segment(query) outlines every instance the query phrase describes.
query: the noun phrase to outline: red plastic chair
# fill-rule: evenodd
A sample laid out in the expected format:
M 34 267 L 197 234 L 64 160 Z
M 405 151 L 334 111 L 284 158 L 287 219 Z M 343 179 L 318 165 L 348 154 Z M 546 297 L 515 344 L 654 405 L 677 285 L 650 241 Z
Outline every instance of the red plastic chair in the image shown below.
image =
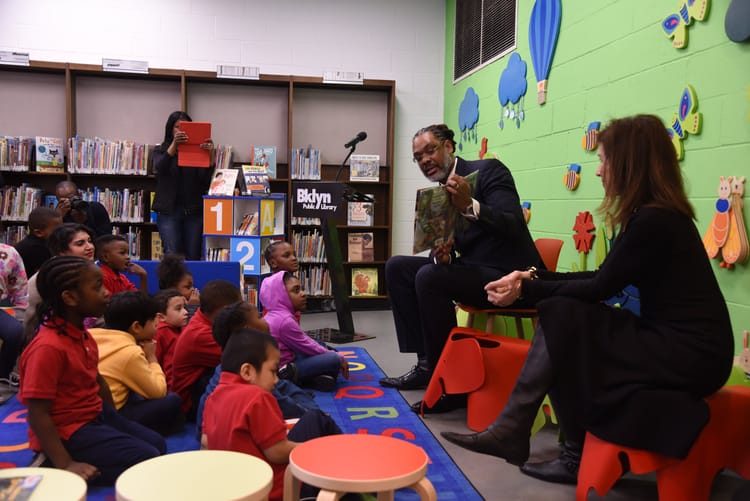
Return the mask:
M 513 317 L 515 321 L 516 330 L 520 339 L 525 339 L 525 335 L 523 325 L 523 318 L 530 318 L 535 329 L 538 318 L 538 311 L 534 308 L 503 308 L 481 309 L 459 304 L 458 303 L 457 307 L 467 312 L 467 326 L 472 328 L 474 320 L 474 314 L 483 313 L 487 315 L 485 331 L 490 333 L 494 332 L 494 318 L 499 315 L 504 316 Z M 556 270 L 561 250 L 564 243 L 561 239 L 539 238 L 535 240 L 535 244 L 547 270 L 554 271 Z
M 653 453 L 612 444 L 587 433 L 578 478 L 576 501 L 585 501 L 591 487 L 601 496 L 605 495 L 623 474 L 620 456 L 626 456 L 632 473 L 641 474 L 655 471 L 659 498 L 664 501 L 709 501 L 713 479 L 722 468 L 730 468 L 746 479 L 750 479 L 750 387 L 740 386 L 730 386 L 707 398 L 712 417 L 683 461 Z
M 433 406 L 443 393 L 450 394 L 468 393 L 467 404 L 467 426 L 472 430 L 481 431 L 491 424 L 502 410 L 511 392 L 525 360 L 530 345 L 529 341 L 509 337 L 490 334 L 466 327 L 456 327 L 451 332 L 423 397 L 422 405 Z

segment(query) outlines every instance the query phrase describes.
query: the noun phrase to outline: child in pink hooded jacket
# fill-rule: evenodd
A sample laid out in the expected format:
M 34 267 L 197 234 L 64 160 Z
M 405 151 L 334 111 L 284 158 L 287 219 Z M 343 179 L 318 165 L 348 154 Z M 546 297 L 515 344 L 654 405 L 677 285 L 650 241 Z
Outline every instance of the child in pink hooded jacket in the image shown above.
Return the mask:
M 328 349 L 309 337 L 301 328 L 295 317 L 295 310 L 304 311 L 306 307 L 306 295 L 299 280 L 292 274 L 286 271 L 279 271 L 261 281 L 260 298 L 266 312 L 264 319 L 268 323 L 271 335 L 275 338 L 279 346 L 281 354 L 280 367 L 291 362 L 296 363 L 298 383 L 304 387 L 309 387 L 322 391 L 332 391 L 336 389 L 336 380 L 339 373 L 348 379 L 348 363 L 335 351 Z

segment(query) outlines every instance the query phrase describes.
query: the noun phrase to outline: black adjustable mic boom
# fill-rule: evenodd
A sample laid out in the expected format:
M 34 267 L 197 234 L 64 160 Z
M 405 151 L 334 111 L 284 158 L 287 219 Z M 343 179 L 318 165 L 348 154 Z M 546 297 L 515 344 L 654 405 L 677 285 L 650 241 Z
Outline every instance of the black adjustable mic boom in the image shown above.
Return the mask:
M 357 134 L 355 138 L 352 139 L 343 146 L 346 148 L 350 148 L 354 146 L 360 142 L 365 140 L 367 137 L 367 133 L 363 131 L 362 131 Z

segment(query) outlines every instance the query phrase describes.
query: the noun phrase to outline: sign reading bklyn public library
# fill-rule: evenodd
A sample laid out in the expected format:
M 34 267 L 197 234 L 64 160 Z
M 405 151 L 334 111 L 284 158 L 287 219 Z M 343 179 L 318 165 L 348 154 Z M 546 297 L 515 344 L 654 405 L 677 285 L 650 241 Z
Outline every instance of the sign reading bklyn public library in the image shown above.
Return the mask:
M 343 195 L 346 187 L 344 183 L 334 182 L 306 181 L 296 181 L 292 183 L 293 195 L 292 215 L 296 217 L 316 217 L 324 219 L 331 219 L 336 217 L 343 200 Z

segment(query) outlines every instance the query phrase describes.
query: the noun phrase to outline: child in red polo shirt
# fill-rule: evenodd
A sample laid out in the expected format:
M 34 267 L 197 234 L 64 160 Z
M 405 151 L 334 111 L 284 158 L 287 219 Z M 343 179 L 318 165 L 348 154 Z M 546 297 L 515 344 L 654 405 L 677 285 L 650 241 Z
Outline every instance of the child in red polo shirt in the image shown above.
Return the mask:
M 199 401 L 211 376 L 221 359 L 221 348 L 214 339 L 212 333 L 212 324 L 215 316 L 221 308 L 242 299 L 240 290 L 230 282 L 216 279 L 208 282 L 203 288 L 200 298 L 201 306 L 178 337 L 174 350 L 172 379 L 168 382 L 170 389 L 180 395 L 183 404 L 181 409 L 189 421 L 194 421 Z
M 275 340 L 270 334 L 250 329 L 242 329 L 230 335 L 221 358 L 222 370 L 219 385 L 207 399 L 204 413 L 203 430 L 206 436 L 207 449 L 236 451 L 252 455 L 269 463 L 274 473 L 272 490 L 268 498 L 273 501 L 282 499 L 284 474 L 290 453 L 297 443 L 318 437 L 342 433 L 331 417 L 318 410 L 308 410 L 288 433 L 278 402 L 271 392 L 278 381 L 278 371 L 280 352 Z M 303 497 L 316 495 L 306 490 Z
M 123 236 L 106 234 L 96 239 L 96 254 L 102 269 L 104 287 L 113 295 L 119 292 L 137 290 L 148 293 L 148 279 L 146 270 L 139 265 L 131 262 L 128 242 Z M 127 271 L 140 277 L 140 285 L 138 289 L 123 273 Z
M 153 296 L 158 308 L 156 316 L 157 324 L 156 333 L 154 339 L 156 346 L 155 355 L 164 372 L 167 382 L 173 378 L 174 349 L 179 335 L 188 322 L 188 314 L 185 297 L 176 289 L 165 289 L 158 292 Z
M 42 322 L 36 334 L 22 353 L 20 364 L 21 381 L 18 399 L 28 408 L 29 442 L 32 450 L 42 452 L 46 458 L 42 465 L 64 469 L 77 474 L 86 480 L 112 485 L 121 472 L 135 464 L 165 453 L 167 444 L 159 434 L 121 416 L 114 409 L 112 396 L 106 383 L 97 371 L 98 351 L 96 343 L 83 326 L 83 318 L 103 315 L 111 295 L 102 285 L 102 271 L 91 261 L 77 256 L 57 256 L 43 263 L 37 277 L 37 288 L 42 300 L 38 308 Z

